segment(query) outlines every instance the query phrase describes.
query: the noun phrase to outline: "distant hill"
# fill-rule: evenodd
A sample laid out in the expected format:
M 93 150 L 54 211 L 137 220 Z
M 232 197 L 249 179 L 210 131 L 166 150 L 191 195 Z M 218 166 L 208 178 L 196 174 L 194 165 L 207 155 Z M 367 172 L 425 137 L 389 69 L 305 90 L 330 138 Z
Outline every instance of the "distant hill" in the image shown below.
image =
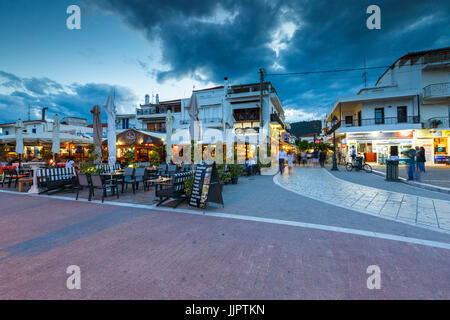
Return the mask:
M 311 121 L 305 121 L 295 122 L 290 124 L 290 128 L 288 131 L 293 135 L 298 136 L 296 137 L 302 136 L 308 134 L 314 134 L 312 133 L 321 134 L 322 124 L 321 120 L 313 120 Z M 316 130 L 314 130 L 314 126 L 316 123 Z

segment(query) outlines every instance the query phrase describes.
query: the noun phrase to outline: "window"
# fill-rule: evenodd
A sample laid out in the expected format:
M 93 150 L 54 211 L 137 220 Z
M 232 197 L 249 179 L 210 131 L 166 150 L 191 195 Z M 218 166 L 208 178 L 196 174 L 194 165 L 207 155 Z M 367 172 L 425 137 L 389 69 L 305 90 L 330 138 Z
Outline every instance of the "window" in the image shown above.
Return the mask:
M 32 133 L 36 133 L 36 128 L 33 128 L 32 131 Z
M 375 124 L 384 124 L 384 108 L 376 108 L 375 111 Z
M 5 135 L 9 135 L 9 131 L 5 131 Z
M 345 122 L 346 126 L 352 126 L 353 122 L 353 116 L 345 116 Z
M 407 121 L 407 107 L 405 106 L 398 106 L 397 109 L 397 122 L 400 123 L 406 123 Z
M 124 118 L 123 120 L 122 118 L 122 129 L 128 129 L 129 127 L 129 120 L 128 118 Z

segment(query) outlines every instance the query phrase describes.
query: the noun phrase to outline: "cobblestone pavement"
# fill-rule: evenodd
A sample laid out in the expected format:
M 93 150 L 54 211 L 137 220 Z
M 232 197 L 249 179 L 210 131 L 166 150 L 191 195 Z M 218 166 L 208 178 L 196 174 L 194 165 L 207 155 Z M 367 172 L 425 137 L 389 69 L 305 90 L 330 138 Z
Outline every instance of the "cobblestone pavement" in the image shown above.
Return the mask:
M 52 198 L 0 193 L 0 299 L 450 299 L 450 286 L 448 280 L 450 261 L 450 249 L 351 234 L 286 225 L 203 215 L 125 207 Z M 81 290 L 70 290 L 65 286 L 70 275 L 66 271 L 70 265 L 80 266 Z M 369 290 L 367 286 L 368 275 L 367 268 L 376 264 L 380 269 L 381 288 Z
M 319 200 L 355 210 L 368 214 L 393 219 L 399 221 L 450 231 L 450 201 L 430 198 L 401 193 L 397 193 L 353 183 L 338 179 L 324 169 L 318 168 L 314 168 L 296 167 L 291 175 L 278 175 L 274 177 L 274 181 L 286 188 L 300 194 Z

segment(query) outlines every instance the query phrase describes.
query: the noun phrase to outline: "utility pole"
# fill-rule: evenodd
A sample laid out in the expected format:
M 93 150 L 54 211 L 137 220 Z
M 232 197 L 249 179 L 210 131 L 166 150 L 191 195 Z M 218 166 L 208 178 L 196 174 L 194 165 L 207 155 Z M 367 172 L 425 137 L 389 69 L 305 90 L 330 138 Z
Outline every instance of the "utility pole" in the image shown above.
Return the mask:
M 260 76 L 260 110 L 259 114 L 260 118 L 260 130 L 262 130 L 263 124 L 263 94 L 264 76 L 264 71 L 261 67 L 259 70 Z

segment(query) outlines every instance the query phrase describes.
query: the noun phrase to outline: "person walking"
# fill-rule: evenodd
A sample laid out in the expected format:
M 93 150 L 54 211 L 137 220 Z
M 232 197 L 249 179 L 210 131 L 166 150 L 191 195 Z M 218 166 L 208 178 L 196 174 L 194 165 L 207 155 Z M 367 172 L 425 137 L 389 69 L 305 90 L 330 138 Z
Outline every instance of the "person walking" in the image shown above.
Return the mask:
M 321 150 L 323 151 L 320 151 L 319 156 L 319 162 L 321 167 L 324 167 L 325 162 L 326 158 L 326 154 L 325 151 Z
M 291 174 L 292 172 L 294 159 L 294 155 L 290 150 L 287 155 L 288 172 L 288 174 Z
M 307 162 L 307 160 L 306 153 L 303 151 L 301 151 L 301 164 L 306 166 Z
M 280 171 L 281 175 L 285 172 L 284 171 L 285 161 L 287 157 L 287 155 L 285 151 L 281 149 L 278 154 L 279 166 Z
M 314 149 L 313 156 L 313 158 L 314 166 L 318 166 L 319 160 L 319 153 L 318 149 Z
M 307 166 L 309 167 L 311 163 L 311 160 L 312 156 L 311 152 L 307 152 L 306 156 L 307 160 Z
M 342 153 L 340 149 L 338 147 L 337 152 L 337 156 L 338 164 L 340 165 L 341 163 Z
M 414 180 L 415 172 L 415 168 L 416 162 L 415 157 L 416 159 L 416 151 L 415 149 L 411 149 L 402 153 L 407 157 L 408 171 L 408 179 L 406 180 Z
M 356 149 L 354 145 L 353 145 L 350 151 L 350 157 L 351 155 L 352 163 L 356 162 L 355 161 L 356 155 Z
M 421 178 L 421 174 L 424 173 L 425 173 L 425 160 L 426 162 L 425 155 L 425 151 L 424 147 L 416 147 L 416 174 L 417 180 L 420 180 Z

